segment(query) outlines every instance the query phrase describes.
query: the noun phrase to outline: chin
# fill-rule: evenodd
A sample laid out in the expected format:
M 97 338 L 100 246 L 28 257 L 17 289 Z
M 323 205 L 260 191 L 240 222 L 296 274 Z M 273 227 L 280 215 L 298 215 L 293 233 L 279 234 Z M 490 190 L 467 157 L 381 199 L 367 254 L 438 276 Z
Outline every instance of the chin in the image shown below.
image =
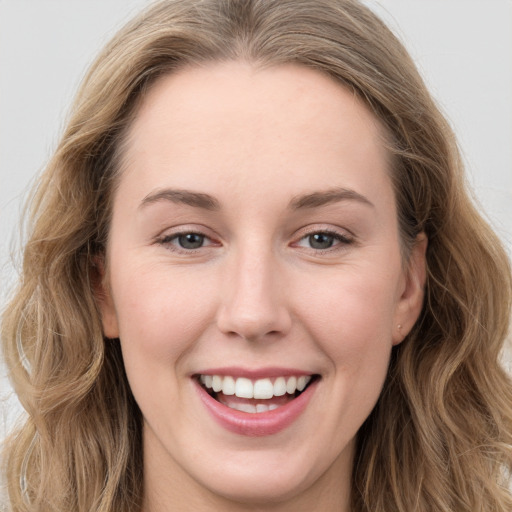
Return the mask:
M 267 506 L 271 504 L 276 504 L 292 500 L 300 496 L 312 486 L 315 478 L 288 468 L 271 468 L 267 467 L 260 470 L 249 471 L 249 467 L 241 471 L 236 468 L 228 468 L 224 475 L 208 475 L 208 480 L 203 483 L 212 493 L 230 502 L 258 506 Z

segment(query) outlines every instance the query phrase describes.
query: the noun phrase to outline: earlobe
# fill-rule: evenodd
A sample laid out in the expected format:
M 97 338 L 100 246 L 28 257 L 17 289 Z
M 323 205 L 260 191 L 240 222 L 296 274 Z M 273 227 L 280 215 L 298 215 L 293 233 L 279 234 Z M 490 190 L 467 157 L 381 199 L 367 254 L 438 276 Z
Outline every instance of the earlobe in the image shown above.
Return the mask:
M 94 296 L 100 311 L 103 333 L 106 338 L 114 339 L 119 337 L 119 332 L 116 312 L 109 284 L 103 256 L 97 256 L 94 260 L 94 264 L 91 270 L 91 279 Z
M 424 291 L 426 280 L 426 253 L 428 242 L 427 236 L 421 232 L 416 238 L 414 245 L 411 250 L 405 272 L 405 281 L 401 295 L 396 310 L 392 341 L 394 346 L 401 343 L 417 321 L 422 309 L 424 297 Z

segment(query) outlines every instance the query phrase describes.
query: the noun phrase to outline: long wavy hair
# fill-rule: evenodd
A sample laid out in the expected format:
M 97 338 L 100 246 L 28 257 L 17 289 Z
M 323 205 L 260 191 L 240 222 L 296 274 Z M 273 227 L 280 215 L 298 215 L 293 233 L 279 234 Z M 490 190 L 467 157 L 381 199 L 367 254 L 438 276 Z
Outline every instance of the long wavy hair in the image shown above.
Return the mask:
M 503 512 L 512 510 L 508 481 L 512 466 L 512 386 L 499 360 L 510 323 L 512 285 L 509 261 L 496 236 L 476 210 L 466 189 L 461 161 L 453 133 L 433 101 L 405 48 L 374 13 L 355 0 L 166 0 L 153 5 L 122 29 L 98 56 L 80 88 L 62 139 L 30 200 L 29 227 L 20 282 L 4 314 L 2 329 L 3 349 L 15 390 L 28 416 L 6 444 L 5 461 L 11 507 L 14 512 L 139 512 L 143 497 L 141 415 L 128 387 L 118 342 L 104 339 L 94 288 L 97 262 L 104 252 L 109 231 L 112 196 L 117 185 L 126 132 L 150 86 L 161 77 L 179 68 L 215 61 L 243 60 L 267 67 L 292 62 L 325 73 L 360 97 L 387 129 L 402 242 L 407 249 L 421 231 L 428 235 L 427 268 L 428 275 L 422 314 L 405 341 L 393 350 L 388 376 L 377 405 L 360 430 L 353 469 L 351 499 L 353 512 Z

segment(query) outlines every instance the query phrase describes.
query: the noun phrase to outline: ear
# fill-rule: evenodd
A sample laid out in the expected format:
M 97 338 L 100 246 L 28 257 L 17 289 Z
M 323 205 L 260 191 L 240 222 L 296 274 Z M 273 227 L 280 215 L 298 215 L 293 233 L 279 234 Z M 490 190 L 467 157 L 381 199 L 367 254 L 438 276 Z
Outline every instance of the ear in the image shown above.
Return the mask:
M 100 311 L 103 329 L 103 333 L 106 338 L 114 339 L 119 337 L 119 331 L 116 311 L 110 288 L 105 262 L 104 256 L 98 256 L 94 258 L 94 265 L 91 272 L 92 278 L 91 280 L 95 299 Z
M 428 243 L 427 237 L 424 233 L 420 233 L 416 238 L 407 262 L 407 266 L 404 270 L 404 279 L 402 284 L 401 295 L 397 304 L 395 312 L 392 341 L 394 346 L 401 343 L 406 336 L 412 329 L 420 314 L 422 309 L 424 296 L 424 291 L 426 280 L 426 251 Z

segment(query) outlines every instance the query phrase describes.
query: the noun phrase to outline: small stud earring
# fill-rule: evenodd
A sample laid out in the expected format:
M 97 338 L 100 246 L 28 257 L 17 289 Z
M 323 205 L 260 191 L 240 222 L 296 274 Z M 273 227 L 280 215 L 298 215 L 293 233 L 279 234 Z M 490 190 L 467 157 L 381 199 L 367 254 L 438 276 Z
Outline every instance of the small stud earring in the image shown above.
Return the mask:
M 402 325 L 400 324 L 397 325 L 398 330 L 401 330 L 402 329 Z

